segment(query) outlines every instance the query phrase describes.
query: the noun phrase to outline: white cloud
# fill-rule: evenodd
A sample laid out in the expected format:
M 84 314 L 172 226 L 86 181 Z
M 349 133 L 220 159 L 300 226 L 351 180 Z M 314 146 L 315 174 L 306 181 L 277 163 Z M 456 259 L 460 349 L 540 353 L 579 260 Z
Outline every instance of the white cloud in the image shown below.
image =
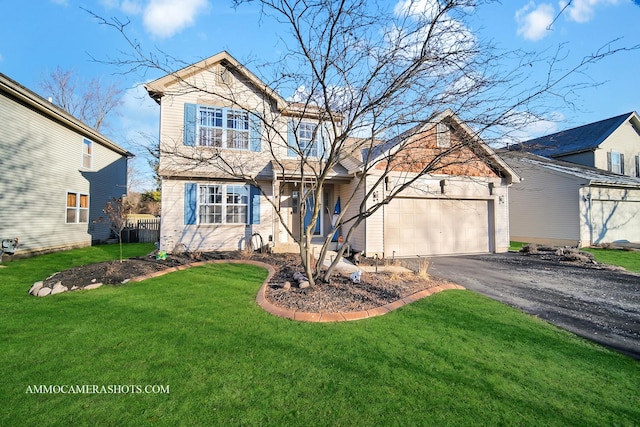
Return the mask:
M 440 4 L 438 0 L 400 0 L 393 9 L 396 16 L 409 16 L 422 17 L 428 19 L 434 19 L 440 8 Z
M 118 9 L 127 15 L 142 15 L 145 29 L 152 35 L 159 38 L 167 38 L 172 36 L 186 28 L 194 25 L 196 18 L 208 8 L 209 4 L 209 0 L 100 0 L 100 2 L 106 9 Z M 66 0 L 54 0 L 57 1 L 68 1 Z
M 618 0 L 573 0 L 566 10 L 568 14 L 568 19 L 580 23 L 584 23 L 590 21 L 595 16 L 595 10 L 597 6 L 610 4 L 615 5 L 621 2 Z M 568 3 L 563 1 L 559 4 L 562 8 Z
M 393 27 L 386 33 L 387 44 L 398 51 L 404 51 L 406 58 L 410 59 L 420 54 L 426 40 L 434 56 L 453 54 L 457 56 L 459 60 L 464 61 L 467 53 L 471 50 L 476 40 L 474 35 L 462 22 L 451 17 L 447 13 L 437 16 L 442 12 L 440 0 L 400 0 L 394 8 L 394 14 L 401 19 L 401 27 Z M 403 22 L 405 17 L 411 18 L 414 22 L 419 23 L 416 27 Z
M 548 3 L 537 5 L 532 1 L 516 12 L 515 18 L 518 24 L 517 34 L 524 37 L 525 39 L 533 41 L 540 40 L 548 34 L 547 28 L 553 21 L 555 17 L 555 11 L 554 6 Z
M 168 38 L 179 32 L 183 29 L 193 25 L 198 15 L 206 10 L 208 4 L 208 0 L 151 0 L 144 9 L 143 15 L 144 23 L 146 30 L 156 37 L 163 38 Z

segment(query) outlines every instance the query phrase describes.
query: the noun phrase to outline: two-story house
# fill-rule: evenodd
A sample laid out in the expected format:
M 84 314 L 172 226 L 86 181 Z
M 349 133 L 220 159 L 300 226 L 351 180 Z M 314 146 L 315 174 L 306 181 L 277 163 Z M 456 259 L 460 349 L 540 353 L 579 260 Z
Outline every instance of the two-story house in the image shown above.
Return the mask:
M 127 191 L 127 160 L 133 155 L 96 131 L 45 99 L 4 75 L 0 74 L 0 186 L 0 239 L 19 238 L 18 255 L 23 255 L 89 245 L 93 242 L 104 241 L 110 237 L 110 227 L 107 221 L 101 220 L 106 202 L 115 197 L 121 197 Z
M 364 204 L 377 203 L 389 193 L 390 188 L 415 173 L 416 162 L 385 165 L 391 153 L 410 142 L 415 148 L 410 157 L 434 156 L 435 151 L 447 149 L 458 140 L 471 141 L 455 155 L 460 157 L 456 167 L 443 168 L 436 174 L 422 176 L 399 196 L 368 216 L 364 223 L 346 222 L 338 228 L 343 235 L 355 226 L 350 241 L 353 248 L 368 255 L 397 256 L 505 251 L 509 246 L 507 188 L 518 177 L 505 163 L 450 111 L 437 114 L 420 125 L 391 140 L 378 142 L 375 146 L 341 155 L 326 174 L 318 176 L 319 165 L 331 150 L 331 143 L 340 131 L 340 117 L 327 118 L 319 108 L 286 100 L 225 51 L 147 84 L 148 94 L 160 104 L 160 174 L 162 181 L 161 249 L 169 251 L 184 247 L 192 251 L 233 250 L 242 248 L 257 236 L 274 250 L 294 251 L 304 227 L 316 221 L 311 233 L 318 238 L 336 234 L 331 220 L 338 200 L 347 201 L 345 217 L 353 217 Z M 303 196 L 318 178 L 323 180 L 321 201 L 316 201 Z
M 521 143 L 501 155 L 524 179 L 510 189 L 510 227 L 512 240 L 560 245 L 587 246 L 593 244 L 623 241 L 640 242 L 640 118 L 635 111 L 582 126 L 573 128 Z

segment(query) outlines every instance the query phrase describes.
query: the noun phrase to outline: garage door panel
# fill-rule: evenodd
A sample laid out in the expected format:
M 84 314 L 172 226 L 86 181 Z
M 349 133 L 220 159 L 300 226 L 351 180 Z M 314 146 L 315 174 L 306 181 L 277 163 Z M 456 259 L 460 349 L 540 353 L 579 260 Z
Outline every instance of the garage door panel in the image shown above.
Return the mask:
M 478 200 L 453 200 L 406 198 L 396 198 L 388 205 L 385 226 L 385 252 L 399 256 L 434 255 L 460 253 L 481 253 L 490 251 L 490 234 L 488 201 Z
M 640 202 L 634 201 L 615 201 L 593 200 L 592 205 L 591 219 L 593 226 L 593 236 L 594 243 L 625 241 L 636 242 L 640 241 Z

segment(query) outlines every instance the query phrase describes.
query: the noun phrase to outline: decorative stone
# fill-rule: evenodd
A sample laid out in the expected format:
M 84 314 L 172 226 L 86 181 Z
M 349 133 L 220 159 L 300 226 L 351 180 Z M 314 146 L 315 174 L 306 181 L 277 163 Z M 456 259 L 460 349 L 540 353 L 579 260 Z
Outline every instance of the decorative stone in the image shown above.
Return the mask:
M 291 283 L 289 281 L 285 281 L 282 286 L 283 289 L 285 290 L 289 290 L 291 287 Z
M 350 280 L 354 283 L 360 283 L 361 281 L 362 271 L 358 270 L 357 270 L 350 275 Z
M 75 285 L 69 290 L 73 291 L 79 289 L 78 286 Z
M 67 287 L 63 286 L 61 282 L 57 282 L 51 291 L 51 295 L 62 293 L 67 291 Z
M 301 281 L 298 286 L 300 289 L 304 289 L 310 287 L 310 285 L 309 281 Z
M 122 281 L 121 284 L 125 284 L 129 282 L 131 279 L 126 279 Z
M 48 296 L 51 293 L 52 289 L 47 287 L 43 287 L 38 291 L 37 296 L 40 297 Z
M 44 285 L 43 281 L 38 281 L 40 282 L 35 282 L 34 284 L 29 291 L 29 294 L 33 295 L 37 295 L 40 290 Z
M 84 289 L 87 290 L 96 289 L 103 285 L 102 284 L 101 282 L 97 282 L 90 285 L 85 286 Z

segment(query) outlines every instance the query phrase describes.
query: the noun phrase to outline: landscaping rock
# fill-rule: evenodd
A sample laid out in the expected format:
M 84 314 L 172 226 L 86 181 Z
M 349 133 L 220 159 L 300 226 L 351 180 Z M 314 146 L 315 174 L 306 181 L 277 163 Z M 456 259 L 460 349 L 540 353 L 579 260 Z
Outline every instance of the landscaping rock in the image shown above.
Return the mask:
M 61 282 L 57 282 L 51 291 L 50 295 L 53 295 L 65 292 L 68 290 L 65 286 L 63 286 Z
M 85 286 L 84 289 L 87 290 L 96 289 L 103 285 L 102 284 L 101 282 L 96 282 L 98 283 L 93 283 L 90 285 Z
M 289 290 L 291 287 L 291 283 L 289 281 L 285 281 L 282 286 L 283 289 L 285 290 Z
M 29 291 L 29 294 L 33 295 L 37 295 L 41 288 L 42 289 L 44 285 L 44 282 L 42 281 L 38 281 L 37 283 L 36 281 Z
M 37 294 L 38 297 L 43 297 L 48 295 L 51 293 L 52 289 L 47 287 L 44 287 L 40 289 Z
M 298 286 L 300 289 L 304 289 L 310 287 L 310 282 L 308 281 L 303 281 L 299 282 Z

